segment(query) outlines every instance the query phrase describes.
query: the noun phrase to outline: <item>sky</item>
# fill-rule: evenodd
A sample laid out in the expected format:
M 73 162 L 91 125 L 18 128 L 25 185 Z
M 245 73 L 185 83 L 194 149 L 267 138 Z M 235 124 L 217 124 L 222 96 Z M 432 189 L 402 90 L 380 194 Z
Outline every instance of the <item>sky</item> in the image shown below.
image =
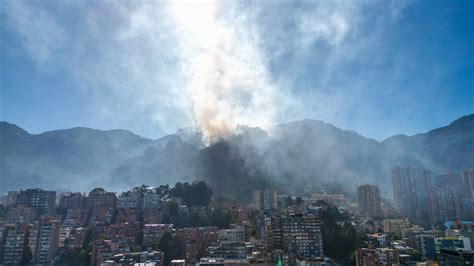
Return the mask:
M 16 124 L 32 133 L 82 126 L 103 129 L 123 128 L 148 138 L 158 138 L 184 127 L 199 127 L 208 138 L 229 134 L 240 124 L 270 129 L 278 123 L 304 119 L 318 119 L 378 140 L 397 134 L 412 135 L 446 125 L 463 115 L 474 113 L 474 1 L 192 1 L 0 1 L 0 120 Z

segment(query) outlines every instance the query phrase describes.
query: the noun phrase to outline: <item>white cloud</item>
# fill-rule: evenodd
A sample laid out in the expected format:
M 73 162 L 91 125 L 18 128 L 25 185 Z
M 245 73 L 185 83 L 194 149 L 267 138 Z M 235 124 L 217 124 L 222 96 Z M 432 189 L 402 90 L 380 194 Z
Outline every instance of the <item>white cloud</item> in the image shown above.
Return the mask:
M 95 96 L 98 113 L 97 121 L 114 121 L 117 127 L 132 124 L 135 130 L 157 136 L 153 132 L 172 132 L 178 128 L 195 124 L 204 130 L 208 138 L 225 135 L 239 124 L 269 128 L 272 124 L 290 119 L 298 119 L 318 114 L 319 110 L 336 110 L 344 107 L 343 99 L 352 93 L 330 92 L 342 61 L 351 56 L 374 36 L 362 36 L 355 42 L 355 36 L 368 33 L 360 28 L 364 21 L 363 10 L 371 4 L 348 1 L 321 1 L 301 4 L 285 3 L 279 4 L 205 1 L 201 3 L 148 1 L 137 2 L 57 2 L 55 8 L 36 6 L 30 2 L 13 1 L 5 4 L 7 20 L 27 53 L 40 69 L 59 67 L 74 78 L 74 82 Z M 317 60 L 318 82 L 312 85 L 311 93 L 300 95 L 298 91 L 298 75 L 307 71 L 310 58 Z M 390 13 L 392 17 L 401 17 L 404 5 L 396 5 Z M 278 76 L 282 72 L 291 70 L 296 76 Z M 282 60 L 289 62 L 274 69 L 275 61 Z
M 54 62 L 55 51 L 62 48 L 66 41 L 65 30 L 60 26 L 56 20 L 45 11 L 36 9 L 32 6 L 19 1 L 8 1 L 4 3 L 6 11 L 4 11 L 10 25 L 16 32 L 25 50 L 33 60 L 41 64 L 50 64 Z

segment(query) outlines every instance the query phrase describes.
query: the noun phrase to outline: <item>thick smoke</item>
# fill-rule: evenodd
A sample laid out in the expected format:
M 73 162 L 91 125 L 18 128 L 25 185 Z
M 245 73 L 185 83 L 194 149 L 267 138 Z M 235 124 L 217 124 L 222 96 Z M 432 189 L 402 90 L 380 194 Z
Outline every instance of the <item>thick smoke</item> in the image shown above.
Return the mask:
M 218 12 L 220 8 L 229 8 L 225 6 L 219 6 L 214 2 L 195 4 L 183 4 L 175 3 L 174 12 L 182 37 L 182 61 L 185 62 L 184 75 L 188 77 L 187 87 L 192 103 L 194 117 L 197 125 L 201 130 L 204 136 L 204 142 L 208 144 L 213 143 L 221 139 L 226 139 L 236 130 L 239 125 L 258 126 L 266 129 L 274 122 L 275 110 L 275 103 L 279 90 L 272 84 L 265 60 L 258 46 L 258 37 L 249 30 L 247 17 L 243 15 L 229 14 L 233 16 L 231 25 L 219 19 Z

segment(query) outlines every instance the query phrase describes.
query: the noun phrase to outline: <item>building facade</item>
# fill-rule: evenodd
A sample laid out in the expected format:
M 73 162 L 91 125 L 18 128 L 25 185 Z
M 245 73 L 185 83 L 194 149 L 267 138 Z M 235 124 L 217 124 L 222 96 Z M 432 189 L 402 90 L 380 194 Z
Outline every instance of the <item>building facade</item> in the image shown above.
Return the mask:
M 41 215 L 54 212 L 55 207 L 56 195 L 56 191 L 47 191 L 37 188 L 39 189 L 33 189 L 21 190 L 18 195 L 17 202 L 18 205 L 22 205 L 34 208 L 38 214 L 36 215 Z
M 254 205 L 255 209 L 261 211 L 265 212 L 273 210 L 278 208 L 277 192 L 274 190 L 269 190 L 264 189 L 260 190 L 255 190 L 254 193 Z
M 429 221 L 429 187 L 430 181 L 429 183 L 430 172 L 422 168 L 404 167 L 395 167 L 392 171 L 393 199 L 395 208 L 403 215 L 409 218 L 416 219 L 420 221 Z
M 362 215 L 371 217 L 380 216 L 382 215 L 380 192 L 378 186 L 372 185 L 367 184 L 357 187 L 359 208 Z

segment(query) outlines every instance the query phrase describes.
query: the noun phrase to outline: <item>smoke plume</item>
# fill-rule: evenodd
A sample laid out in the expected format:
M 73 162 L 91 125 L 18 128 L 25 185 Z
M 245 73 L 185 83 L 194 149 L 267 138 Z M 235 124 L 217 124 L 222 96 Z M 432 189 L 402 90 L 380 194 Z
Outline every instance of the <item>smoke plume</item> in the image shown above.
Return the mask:
M 275 110 L 275 102 L 278 92 L 277 88 L 272 84 L 265 60 L 259 49 L 257 34 L 253 34 L 247 23 L 246 15 L 229 14 L 235 17 L 232 24 L 226 23 L 218 18 L 218 8 L 228 8 L 211 1 L 204 4 L 184 4 L 174 3 L 174 13 L 182 35 L 182 61 L 185 62 L 184 75 L 188 77 L 187 88 L 192 104 L 193 113 L 196 124 L 202 130 L 205 144 L 210 144 L 222 139 L 228 138 L 236 129 L 238 125 L 258 126 L 267 129 L 274 122 Z

